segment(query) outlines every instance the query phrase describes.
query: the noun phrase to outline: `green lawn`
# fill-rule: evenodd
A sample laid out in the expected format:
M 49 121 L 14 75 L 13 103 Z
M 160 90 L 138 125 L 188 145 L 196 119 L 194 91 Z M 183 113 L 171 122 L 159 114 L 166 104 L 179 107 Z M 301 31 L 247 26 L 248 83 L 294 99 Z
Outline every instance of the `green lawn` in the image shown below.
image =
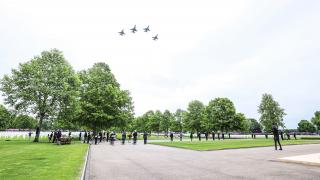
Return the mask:
M 259 147 L 270 146 L 274 146 L 274 142 L 273 139 L 243 139 L 239 140 L 233 139 L 229 139 L 225 140 L 205 141 L 200 141 L 200 142 L 196 140 L 192 142 L 188 141 L 184 141 L 180 142 L 181 141 L 165 142 L 151 142 L 150 144 L 160 145 L 173 147 L 189 149 L 194 150 L 218 150 L 229 149 L 246 148 Z M 320 140 L 284 140 L 280 142 L 283 145 L 308 144 L 316 144 L 320 143 Z
M 50 179 L 65 180 L 63 179 L 73 180 L 81 176 L 81 170 L 83 166 L 85 155 L 88 148 L 88 144 L 74 143 L 70 145 L 58 145 L 50 143 L 33 143 L 28 141 L 22 140 L 14 140 L 8 141 L 0 140 L 0 179 Z

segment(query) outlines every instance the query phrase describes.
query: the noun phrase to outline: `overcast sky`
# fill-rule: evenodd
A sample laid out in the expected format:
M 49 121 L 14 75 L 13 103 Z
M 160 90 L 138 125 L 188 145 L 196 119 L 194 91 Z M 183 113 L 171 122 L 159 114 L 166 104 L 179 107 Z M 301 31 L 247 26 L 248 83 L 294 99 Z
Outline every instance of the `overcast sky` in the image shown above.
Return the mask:
M 215 97 L 228 97 L 233 101 L 238 112 L 242 112 L 248 117 L 259 118 L 257 111 L 263 93 L 270 93 L 286 111 L 285 123 L 288 128 L 296 128 L 299 120 L 311 118 L 316 110 L 320 110 L 320 58 L 320 1 L 315 0 L 265 1 L 243 1 L 239 0 L 229 1 L 189 1 L 185 0 L 137 1 L 128 0 L 114 1 L 57 1 L 32 1 L 0 0 L 0 77 L 8 73 L 20 63 L 27 61 L 42 51 L 56 48 L 62 51 L 69 62 L 77 70 L 89 68 L 96 62 L 101 61 L 110 65 L 112 71 L 123 88 L 131 92 L 134 101 L 136 116 L 150 110 L 169 110 L 174 111 L 178 108 L 185 109 L 190 101 L 197 99 L 206 104 Z M 137 24 L 138 32 L 132 35 L 128 30 Z M 150 24 L 150 32 L 144 33 L 142 29 Z M 159 33 L 159 41 L 153 41 L 151 37 Z M 117 34 L 124 28 L 126 35 L 122 37 Z

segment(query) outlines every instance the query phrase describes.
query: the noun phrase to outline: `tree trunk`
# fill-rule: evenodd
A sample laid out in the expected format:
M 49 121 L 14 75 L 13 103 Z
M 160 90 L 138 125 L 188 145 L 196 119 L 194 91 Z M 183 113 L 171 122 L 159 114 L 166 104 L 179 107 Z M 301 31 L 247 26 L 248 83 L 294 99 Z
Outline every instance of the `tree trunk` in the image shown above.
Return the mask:
M 35 138 L 33 142 L 39 142 L 39 138 L 41 130 L 42 123 L 43 121 L 43 117 L 45 116 L 41 116 L 39 121 L 38 128 L 39 128 L 38 133 L 36 130 L 36 133 Z

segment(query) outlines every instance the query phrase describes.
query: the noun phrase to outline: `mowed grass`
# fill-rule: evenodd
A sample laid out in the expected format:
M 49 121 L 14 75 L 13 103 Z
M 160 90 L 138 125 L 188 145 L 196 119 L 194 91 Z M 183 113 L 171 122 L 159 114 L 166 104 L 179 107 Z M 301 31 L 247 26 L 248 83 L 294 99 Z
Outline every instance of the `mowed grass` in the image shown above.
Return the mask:
M 73 180 L 77 178 L 81 175 L 81 170 L 83 166 L 85 155 L 88 148 L 88 144 L 74 143 L 70 145 L 58 145 L 50 143 L 35 143 L 23 140 L 14 140 L 8 141 L 0 140 L 0 179 L 28 179 Z
M 227 139 L 225 140 L 219 140 L 211 141 L 213 140 L 203 141 L 198 141 L 196 140 L 192 142 L 188 141 L 184 141 L 162 142 L 151 142 L 150 144 L 160 145 L 165 146 L 180 148 L 195 150 L 216 150 L 231 149 L 246 148 L 261 147 L 270 146 L 274 146 L 274 142 L 273 139 Z M 289 145 L 308 144 L 320 144 L 320 140 L 303 140 L 297 139 L 299 140 L 285 140 L 281 141 L 281 145 Z

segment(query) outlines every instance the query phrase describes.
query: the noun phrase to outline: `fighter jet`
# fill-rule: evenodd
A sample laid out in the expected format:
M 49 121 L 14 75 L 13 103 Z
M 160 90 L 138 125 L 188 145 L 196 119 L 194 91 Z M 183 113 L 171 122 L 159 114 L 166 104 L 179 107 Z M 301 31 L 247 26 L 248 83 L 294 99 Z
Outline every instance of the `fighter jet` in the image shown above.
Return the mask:
M 145 28 L 144 27 L 144 32 L 146 32 L 150 31 L 149 26 Z
M 118 32 L 120 35 L 121 36 L 125 35 L 124 30 L 124 28 L 122 31 Z
M 158 38 L 158 33 L 156 36 L 152 37 L 155 42 Z
M 134 28 L 130 29 L 132 32 L 133 33 L 135 33 L 137 31 L 136 26 L 135 24 Z

